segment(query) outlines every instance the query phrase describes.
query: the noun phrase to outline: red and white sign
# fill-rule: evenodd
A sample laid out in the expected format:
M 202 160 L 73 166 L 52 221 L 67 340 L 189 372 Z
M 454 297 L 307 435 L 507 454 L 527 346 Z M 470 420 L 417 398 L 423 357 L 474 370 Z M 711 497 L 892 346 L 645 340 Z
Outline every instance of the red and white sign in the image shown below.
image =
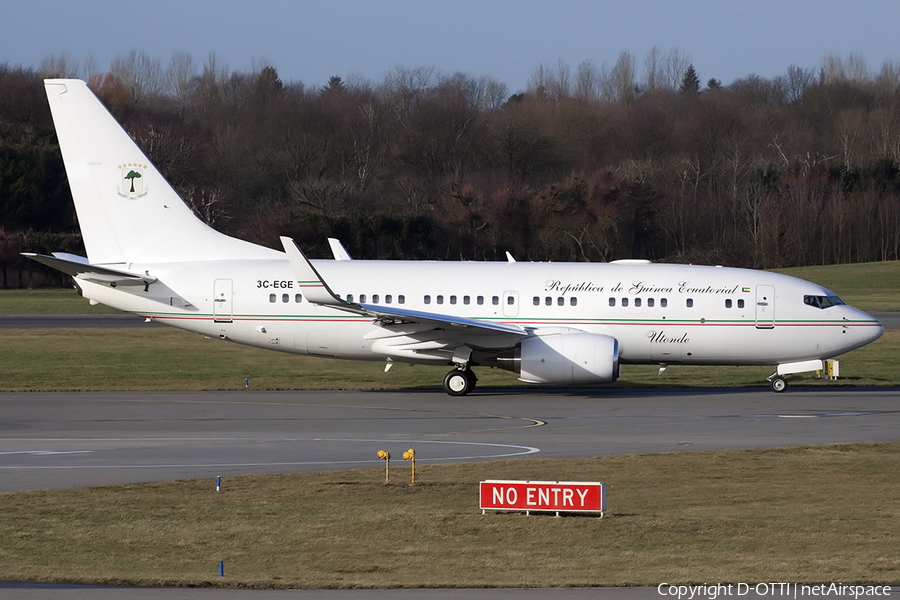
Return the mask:
M 485 510 L 513 510 L 569 512 L 606 512 L 606 486 L 598 482 L 565 482 L 488 480 L 480 482 L 480 509 Z

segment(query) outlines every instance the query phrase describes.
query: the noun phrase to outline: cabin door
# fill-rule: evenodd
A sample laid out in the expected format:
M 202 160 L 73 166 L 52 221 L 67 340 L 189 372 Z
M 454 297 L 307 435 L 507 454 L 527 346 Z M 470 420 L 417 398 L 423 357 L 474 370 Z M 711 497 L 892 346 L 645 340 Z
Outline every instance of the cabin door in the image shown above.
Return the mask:
M 231 279 L 216 279 L 214 282 L 214 300 L 213 304 L 214 318 L 214 322 L 221 323 L 233 322 L 233 309 L 232 305 L 233 287 Z
M 774 328 L 775 324 L 775 316 L 774 312 L 775 306 L 775 288 L 771 285 L 756 285 L 756 328 Z

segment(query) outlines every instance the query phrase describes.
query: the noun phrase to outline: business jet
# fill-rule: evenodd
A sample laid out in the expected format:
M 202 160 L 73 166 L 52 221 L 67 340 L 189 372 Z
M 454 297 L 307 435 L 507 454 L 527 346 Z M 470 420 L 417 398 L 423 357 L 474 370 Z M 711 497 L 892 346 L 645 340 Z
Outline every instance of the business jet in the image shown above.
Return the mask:
M 785 375 L 823 369 L 823 361 L 870 343 L 882 335 L 884 327 L 870 315 L 844 304 L 834 293 L 818 285 L 788 276 L 746 269 L 650 263 L 644 260 L 620 260 L 609 263 L 538 263 L 518 261 L 460 262 L 354 260 L 337 240 L 331 240 L 333 259 L 311 261 L 291 238 L 281 237 L 283 252 L 226 236 L 200 221 L 81 80 L 45 80 L 46 90 L 88 257 L 60 253 L 26 256 L 71 275 L 80 294 L 91 301 L 190 331 L 238 343 L 302 355 L 386 362 L 385 371 L 395 363 L 450 365 L 443 387 L 451 395 L 466 395 L 476 386 L 475 366 L 512 370 L 523 383 L 600 384 L 616 381 L 622 364 L 692 365 L 770 365 L 776 369 L 768 379 L 774 392 L 786 390 Z

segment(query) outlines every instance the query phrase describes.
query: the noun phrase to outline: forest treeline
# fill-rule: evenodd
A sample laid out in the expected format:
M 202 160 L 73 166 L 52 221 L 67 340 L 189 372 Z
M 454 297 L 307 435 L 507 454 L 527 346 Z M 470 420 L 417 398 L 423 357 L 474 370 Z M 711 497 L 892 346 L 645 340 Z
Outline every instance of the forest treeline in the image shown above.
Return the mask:
M 767 268 L 900 259 L 900 64 L 886 61 L 878 72 L 869 69 L 859 56 L 827 56 L 815 70 L 792 66 L 779 78 L 749 76 L 725 85 L 713 78 L 705 85 L 683 52 L 653 50 L 641 61 L 623 52 L 614 65 L 538 66 L 525 91 L 513 94 L 495 78 L 443 73 L 431 68 L 396 68 L 378 82 L 333 77 L 324 87 L 282 81 L 274 67 L 263 65 L 248 72 L 229 71 L 212 55 L 201 65 L 177 51 L 167 66 L 137 50 L 114 61 L 109 71 L 86 76 L 91 87 L 203 221 L 229 234 L 277 249 L 279 235 L 292 235 L 311 256 L 330 257 L 326 237 L 339 237 L 355 258 L 467 260 L 503 260 L 508 250 L 519 260 L 596 261 L 632 258 Z M 48 58 L 39 70 L 0 66 L 0 287 L 34 284 L 19 251 L 84 253 L 41 79 L 82 74 L 62 55 Z

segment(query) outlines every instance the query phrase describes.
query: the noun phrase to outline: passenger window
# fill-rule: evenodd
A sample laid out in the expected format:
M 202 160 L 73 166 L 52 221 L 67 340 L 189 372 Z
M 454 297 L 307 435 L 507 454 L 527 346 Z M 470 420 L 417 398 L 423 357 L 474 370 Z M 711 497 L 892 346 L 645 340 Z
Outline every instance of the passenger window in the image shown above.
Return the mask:
M 686 305 L 688 308 L 692 308 L 694 303 L 693 301 L 694 300 L 689 298 L 689 299 L 686 300 Z
M 269 295 L 269 300 L 271 303 L 275 303 L 276 301 L 276 294 L 273 293 Z
M 295 302 L 298 303 L 302 302 L 302 295 L 298 293 L 298 294 L 295 295 Z
M 611 307 L 615 307 L 616 305 L 616 299 L 612 297 L 610 297 L 609 300 L 609 306 Z
M 354 299 L 353 294 L 348 294 L 347 297 L 346 301 L 349 303 L 353 303 Z
M 534 297 L 533 298 L 533 303 L 535 306 L 539 306 L 540 304 L 540 298 L 536 296 Z
M 621 306 L 625 307 L 629 306 L 629 302 L 628 298 L 622 298 L 621 301 Z
M 377 294 L 373 294 L 372 301 L 374 304 L 378 304 L 379 302 L 380 296 Z
M 565 301 L 564 297 L 558 297 L 557 302 L 558 306 L 563 306 L 565 305 Z
M 399 295 L 398 298 L 398 303 L 402 305 L 403 304 L 405 304 L 405 295 Z
M 385 298 L 385 303 L 387 304 L 391 304 L 392 302 L 392 295 L 386 295 Z
M 745 304 L 743 299 L 739 299 L 737 302 L 738 309 L 739 308 L 744 308 Z
M 477 305 L 483 305 L 484 303 L 484 297 L 482 296 L 477 296 Z
M 492 305 L 499 305 L 499 297 L 497 296 L 492 296 Z
M 577 298 L 575 297 L 571 297 L 570 300 L 570 305 L 572 306 L 576 306 L 577 304 Z
M 443 304 L 444 299 L 443 295 L 439 295 L 436 297 L 436 301 L 439 305 Z
M 667 299 L 665 298 L 661 298 L 660 301 L 660 307 L 664 308 L 667 307 Z
M 283 294 L 282 298 L 282 302 L 284 303 L 288 303 L 290 299 L 289 294 Z
M 470 296 L 467 295 L 463 297 L 463 304 L 465 305 L 469 305 L 470 303 Z
M 732 300 L 730 299 L 726 299 L 725 302 L 725 307 L 729 309 L 732 308 Z
M 545 300 L 545 305 L 550 306 L 552 305 L 552 298 L 550 297 L 546 297 Z
M 367 298 L 365 294 L 360 294 L 359 298 L 359 302 L 362 303 L 366 303 L 367 300 L 365 299 Z
M 640 307 L 642 303 L 642 302 L 641 298 L 635 298 L 634 302 L 634 306 L 636 307 Z
M 648 298 L 647 301 L 647 306 L 650 307 L 654 307 L 655 303 L 655 300 L 652 298 Z
M 424 304 L 429 305 L 431 302 L 431 296 L 429 295 L 425 295 L 424 298 Z
M 457 298 L 455 295 L 451 295 L 449 299 L 451 305 L 455 305 L 457 302 Z
M 508 296 L 506 300 L 508 305 L 514 305 L 515 303 L 515 297 L 511 295 L 509 296 Z

